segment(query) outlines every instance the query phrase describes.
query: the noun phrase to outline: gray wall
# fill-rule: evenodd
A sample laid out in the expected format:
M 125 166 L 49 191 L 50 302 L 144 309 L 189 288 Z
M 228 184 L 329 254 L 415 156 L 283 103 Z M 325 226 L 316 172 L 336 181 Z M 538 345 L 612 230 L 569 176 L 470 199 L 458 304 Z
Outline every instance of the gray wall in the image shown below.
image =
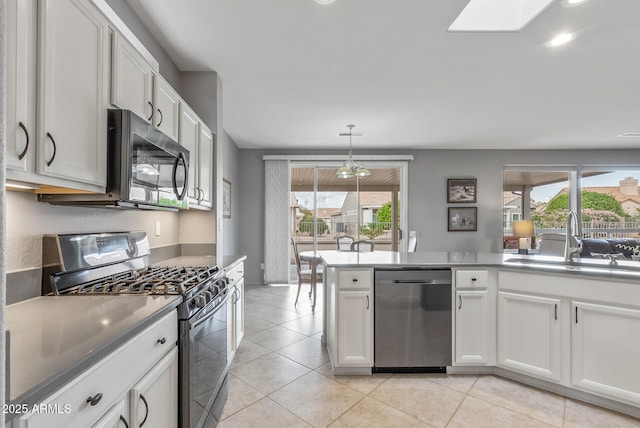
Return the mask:
M 223 178 L 231 182 L 231 218 L 223 218 L 223 232 L 224 236 L 222 253 L 225 255 L 235 255 L 240 253 L 242 248 L 239 244 L 240 228 L 241 223 L 239 219 L 240 215 L 240 207 L 239 202 L 244 190 L 244 186 L 241 177 L 245 172 L 240 160 L 240 151 L 229 135 L 223 131 Z
M 403 229 L 417 231 L 420 251 L 481 251 L 500 252 L 502 248 L 502 193 L 503 165 L 508 164 L 554 165 L 585 164 L 600 165 L 604 164 L 623 165 L 638 164 L 640 152 L 636 150 L 416 150 L 412 151 L 362 151 L 357 154 L 414 154 L 415 160 L 409 163 L 408 182 L 408 209 L 409 225 Z M 243 172 L 240 185 L 243 191 L 239 196 L 241 230 L 239 237 L 240 249 L 248 255 L 246 274 L 247 283 L 262 283 L 262 272 L 259 265 L 264 261 L 264 162 L 261 157 L 265 154 L 336 154 L 336 151 L 282 151 L 240 150 L 240 162 Z M 478 208 L 478 230 L 474 232 L 447 232 L 447 207 L 452 205 L 446 203 L 446 179 L 456 177 L 474 177 L 478 179 L 477 204 L 469 204 Z

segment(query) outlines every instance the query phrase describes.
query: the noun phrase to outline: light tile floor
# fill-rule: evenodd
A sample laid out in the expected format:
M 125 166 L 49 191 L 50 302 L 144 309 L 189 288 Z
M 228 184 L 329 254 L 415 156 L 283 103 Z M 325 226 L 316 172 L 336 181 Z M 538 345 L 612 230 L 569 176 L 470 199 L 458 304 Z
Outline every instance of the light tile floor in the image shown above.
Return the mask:
M 232 364 L 229 376 L 229 395 L 223 411 L 220 428 L 243 427 L 460 427 L 564 427 L 569 428 L 598 427 L 640 427 L 640 420 L 494 376 L 377 374 L 368 376 L 333 376 L 327 353 L 320 340 L 322 328 L 322 303 L 320 298 L 315 313 L 311 311 L 306 285 L 302 291 L 298 305 L 294 307 L 296 285 L 276 287 L 247 286 L 245 304 L 245 336 Z

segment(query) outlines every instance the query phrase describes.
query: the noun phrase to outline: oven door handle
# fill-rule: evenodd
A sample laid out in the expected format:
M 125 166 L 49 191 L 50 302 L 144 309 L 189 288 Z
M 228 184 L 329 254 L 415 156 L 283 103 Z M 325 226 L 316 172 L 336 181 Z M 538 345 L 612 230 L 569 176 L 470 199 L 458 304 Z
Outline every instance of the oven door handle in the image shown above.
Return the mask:
M 193 323 L 190 323 L 190 328 L 192 329 L 209 320 L 213 314 L 215 314 L 227 301 L 229 297 L 229 295 L 228 291 L 225 291 L 225 295 L 223 299 L 220 304 L 216 307 L 216 309 L 209 312 L 202 318 L 198 320 Z

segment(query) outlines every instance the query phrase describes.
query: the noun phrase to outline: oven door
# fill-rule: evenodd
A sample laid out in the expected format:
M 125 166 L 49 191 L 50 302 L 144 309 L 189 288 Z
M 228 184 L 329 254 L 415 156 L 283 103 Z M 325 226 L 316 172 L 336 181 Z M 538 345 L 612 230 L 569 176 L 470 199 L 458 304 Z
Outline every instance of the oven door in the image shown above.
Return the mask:
M 130 169 L 131 177 L 127 201 L 166 206 L 173 206 L 184 209 L 188 206 L 185 196 L 187 191 L 188 163 L 188 154 L 178 148 L 168 147 L 153 142 L 133 133 L 132 137 Z
M 206 308 L 190 320 L 181 322 L 185 340 L 181 347 L 182 358 L 180 371 L 182 375 L 181 386 L 181 428 L 188 428 L 213 426 L 219 419 L 225 397 L 220 392 L 228 370 L 227 315 L 228 290 L 224 290 L 225 295 L 220 299 L 216 299 L 216 306 L 212 308 Z

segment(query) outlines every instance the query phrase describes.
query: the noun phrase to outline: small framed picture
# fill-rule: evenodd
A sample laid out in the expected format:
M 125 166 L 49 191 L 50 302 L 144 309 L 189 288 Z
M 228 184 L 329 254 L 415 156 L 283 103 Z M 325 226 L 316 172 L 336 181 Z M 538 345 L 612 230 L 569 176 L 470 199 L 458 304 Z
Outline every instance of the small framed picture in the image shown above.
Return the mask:
M 476 178 L 462 179 L 447 179 L 447 203 L 476 203 L 477 183 Z
M 223 218 L 231 218 L 231 184 L 229 180 L 223 179 Z
M 448 231 L 477 231 L 477 207 L 448 207 Z

